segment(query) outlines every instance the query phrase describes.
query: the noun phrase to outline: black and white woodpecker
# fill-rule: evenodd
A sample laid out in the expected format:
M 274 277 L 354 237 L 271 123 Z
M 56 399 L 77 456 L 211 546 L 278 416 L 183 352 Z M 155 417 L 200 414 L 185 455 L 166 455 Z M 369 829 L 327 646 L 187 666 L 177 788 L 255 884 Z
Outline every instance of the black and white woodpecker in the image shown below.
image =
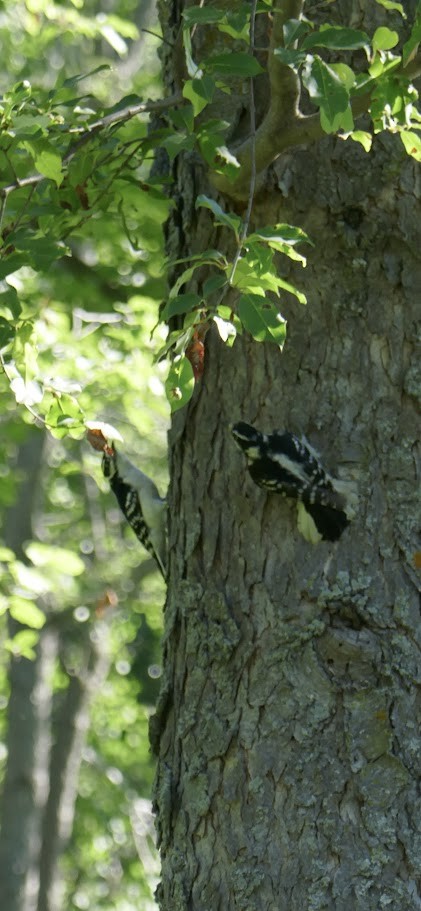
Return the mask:
M 299 508 L 298 527 L 306 539 L 314 543 L 321 540 L 337 541 L 355 514 L 354 506 L 356 499 L 351 482 L 342 482 L 332 477 L 323 467 L 318 454 L 304 438 L 300 439 L 290 432 L 275 431 L 269 434 L 264 434 L 248 423 L 240 422 L 232 426 L 231 430 L 235 441 L 247 458 L 249 472 L 254 482 L 263 489 L 298 500 Z M 310 524 L 306 521 L 309 515 Z
M 167 507 L 166 500 L 160 497 L 155 483 L 140 470 L 133 465 L 126 456 L 116 450 L 114 445 L 107 445 L 103 447 L 102 468 L 104 477 L 108 479 L 121 511 L 141 543 L 154 558 L 165 580 L 166 577 L 166 562 L 167 558 L 166 529 Z

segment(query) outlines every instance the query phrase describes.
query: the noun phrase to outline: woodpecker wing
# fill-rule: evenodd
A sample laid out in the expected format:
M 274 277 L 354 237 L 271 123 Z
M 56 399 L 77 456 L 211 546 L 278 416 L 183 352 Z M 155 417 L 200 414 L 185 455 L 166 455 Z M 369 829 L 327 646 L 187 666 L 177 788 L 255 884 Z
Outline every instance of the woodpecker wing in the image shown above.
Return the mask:
M 134 466 L 127 457 L 112 448 L 108 447 L 103 452 L 102 466 L 103 474 L 109 481 L 123 515 L 141 543 L 154 558 L 164 578 L 166 577 L 166 501 L 160 497 L 155 483 L 139 469 Z

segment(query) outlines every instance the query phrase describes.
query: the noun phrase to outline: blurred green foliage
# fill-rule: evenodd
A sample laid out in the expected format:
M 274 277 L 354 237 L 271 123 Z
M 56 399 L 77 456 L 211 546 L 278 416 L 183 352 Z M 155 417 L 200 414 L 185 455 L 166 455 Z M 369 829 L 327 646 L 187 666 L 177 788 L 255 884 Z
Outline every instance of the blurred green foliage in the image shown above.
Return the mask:
M 67 200 L 56 202 L 61 170 L 50 144 L 52 128 L 57 150 L 68 148 L 61 113 L 77 107 L 75 119 L 83 123 L 87 111 L 100 115 L 127 94 L 156 98 L 160 91 L 156 50 L 159 40 L 142 33 L 141 27 L 156 29 L 154 5 L 124 0 L 107 4 L 94 0 L 54 3 L 44 0 L 0 4 L 0 89 L 3 111 L 11 133 L 0 140 L 0 171 L 3 184 L 42 169 L 57 179 L 40 188 L 37 205 L 38 231 L 24 232 L 35 224 L 26 189 L 10 195 L 2 226 L 8 264 L 0 279 L 0 348 L 7 344 L 5 323 L 15 317 L 14 368 L 14 400 L 6 374 L 0 373 L 0 532 L 6 543 L 18 535 L 16 505 L 24 476 L 18 467 L 21 445 L 44 436 L 41 470 L 29 478 L 37 488 L 31 507 L 32 539 L 17 556 L 7 547 L 0 548 L 0 647 L 33 659 L 40 630 L 39 614 L 60 631 L 60 654 L 53 683 L 56 715 L 83 653 L 81 636 L 107 641 L 111 669 L 92 706 L 91 725 L 83 755 L 73 835 L 62 864 L 66 908 L 128 909 L 153 907 L 151 884 L 157 872 L 156 856 L 150 842 L 151 823 L 149 802 L 153 773 L 147 733 L 148 718 L 158 694 L 164 585 L 152 562 L 124 522 L 100 470 L 100 455 L 86 444 L 81 420 L 105 420 L 119 428 L 127 455 L 155 479 L 163 494 L 167 486 L 166 435 L 169 414 L 161 365 L 153 366 L 152 332 L 165 291 L 162 228 L 169 207 L 161 193 L 150 194 L 142 186 L 137 169 L 119 176 L 120 163 L 113 158 L 114 140 L 93 143 L 71 169 Z M 64 412 L 75 418 L 75 437 L 46 432 L 23 403 L 53 425 Z M 144 116 L 125 126 L 122 139 L 129 147 L 147 134 Z M 9 691 L 5 661 L 0 662 L 0 708 L 6 708 Z M 0 776 L 7 756 L 7 726 L 2 712 L 0 724 Z M 8 611 L 27 625 L 11 640 L 6 621 Z M 96 205 L 87 212 L 82 188 L 87 174 L 94 174 L 87 192 L 94 192 Z M 16 270 L 10 270 L 10 257 L 16 256 Z M 75 76 L 94 73 L 81 81 Z

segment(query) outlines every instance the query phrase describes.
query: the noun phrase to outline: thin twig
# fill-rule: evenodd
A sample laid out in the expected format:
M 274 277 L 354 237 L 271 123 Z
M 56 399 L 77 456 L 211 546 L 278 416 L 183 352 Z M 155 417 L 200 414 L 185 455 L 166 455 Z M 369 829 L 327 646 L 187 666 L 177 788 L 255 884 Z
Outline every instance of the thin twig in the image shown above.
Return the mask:
M 15 221 L 13 223 L 13 230 L 15 231 L 21 222 L 27 208 L 31 200 L 33 194 L 35 190 L 35 186 L 32 186 Z
M 82 146 L 91 139 L 92 135 L 97 133 L 100 130 L 116 124 L 121 125 L 136 116 L 142 113 L 165 111 L 185 101 L 180 92 L 171 96 L 153 101 L 141 102 L 110 114 L 89 125 L 87 129 L 71 147 L 64 157 L 63 162 L 67 163 Z
M 112 185 L 137 152 L 143 141 L 140 141 L 131 152 L 127 155 L 125 159 L 112 174 L 108 182 L 101 188 L 99 193 L 91 207 L 91 211 L 84 216 L 74 225 L 70 226 L 66 232 L 62 235 L 61 239 L 65 240 L 69 235 L 73 233 L 85 224 L 92 217 L 95 212 L 95 208 L 99 202 L 107 192 Z
M 140 31 L 144 33 L 150 34 L 151 36 L 155 37 L 164 43 L 165 43 L 171 47 L 174 47 L 174 43 L 169 41 L 161 35 L 149 29 L 145 28 L 140 28 Z
M 0 205 L 0 234 L 1 234 L 4 216 L 6 207 L 7 197 L 5 194 L 4 196 L 0 197 L 1 200 Z
M 38 424 L 40 423 L 45 426 L 48 426 L 46 420 L 40 415 L 26 402 L 18 403 L 19 404 L 23 404 L 33 417 Z M 7 379 L 10 386 L 13 380 L 12 376 L 8 373 L 8 366 L 7 366 L 2 353 L 0 351 L 0 364 Z

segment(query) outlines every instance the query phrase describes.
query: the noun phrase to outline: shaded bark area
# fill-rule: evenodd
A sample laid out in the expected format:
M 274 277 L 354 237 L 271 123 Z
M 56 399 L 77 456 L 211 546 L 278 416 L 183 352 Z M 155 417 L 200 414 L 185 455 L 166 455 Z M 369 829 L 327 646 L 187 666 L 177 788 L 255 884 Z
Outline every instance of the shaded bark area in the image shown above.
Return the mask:
M 163 866 L 159 896 L 161 911 L 234 911 L 303 911 L 374 911 L 389 907 L 410 911 L 420 906 L 418 759 L 420 746 L 417 692 L 420 676 L 419 595 L 413 556 L 419 547 L 416 401 L 421 381 L 415 354 L 417 291 L 421 283 L 419 204 L 421 190 L 417 166 L 403 155 L 394 137 L 378 138 L 369 157 L 355 145 L 328 138 L 310 149 L 297 148 L 279 159 L 253 209 L 256 225 L 287 221 L 305 228 L 316 244 L 304 273 L 280 259 L 280 275 L 292 278 L 308 294 L 308 308 L 286 299 L 280 306 L 289 323 L 284 353 L 242 337 L 228 351 L 213 331 L 207 335 L 206 372 L 187 411 L 175 416 L 170 437 L 170 583 L 166 610 L 165 673 L 161 702 L 151 730 L 159 757 L 156 797 Z M 295 505 L 255 488 L 229 433 L 229 422 L 240 419 L 255 423 L 261 430 L 286 429 L 306 435 L 332 470 L 359 484 L 358 516 L 337 544 L 308 545 L 297 533 Z M 209 220 L 201 214 L 183 228 L 183 251 L 209 245 Z M 179 190 L 206 192 L 201 172 L 186 158 L 179 169 Z

